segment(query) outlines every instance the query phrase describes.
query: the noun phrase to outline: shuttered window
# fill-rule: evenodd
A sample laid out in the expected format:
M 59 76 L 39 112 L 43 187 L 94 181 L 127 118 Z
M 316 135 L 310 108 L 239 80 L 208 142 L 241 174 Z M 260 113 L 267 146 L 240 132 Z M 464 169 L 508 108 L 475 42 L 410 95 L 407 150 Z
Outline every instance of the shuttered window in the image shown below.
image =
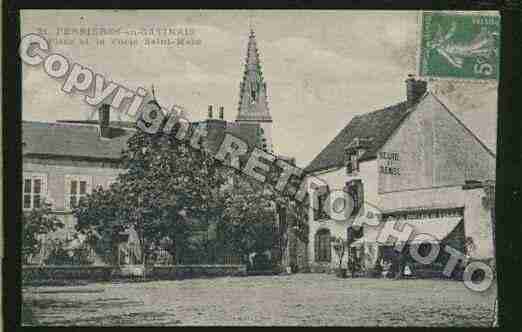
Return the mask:
M 47 189 L 47 185 L 46 176 L 43 174 L 25 173 L 23 183 L 23 209 L 25 210 L 38 209 L 42 206 Z
M 328 219 L 328 213 L 325 211 L 328 211 L 328 207 L 325 205 L 329 203 L 327 201 L 329 194 L 329 190 L 328 186 L 323 186 L 321 187 L 316 189 L 313 195 L 316 195 L 317 201 L 317 206 L 314 204 L 311 205 L 314 207 L 314 220 Z M 316 199 L 313 196 L 312 199 Z
M 74 175 L 67 175 L 65 181 L 65 206 L 66 210 L 70 210 L 75 208 L 80 202 L 83 199 L 89 194 L 91 193 L 91 189 L 92 181 L 90 176 Z
M 347 156 L 346 171 L 347 175 L 350 175 L 355 173 L 359 171 L 359 168 L 358 155 L 357 151 L 351 151 Z

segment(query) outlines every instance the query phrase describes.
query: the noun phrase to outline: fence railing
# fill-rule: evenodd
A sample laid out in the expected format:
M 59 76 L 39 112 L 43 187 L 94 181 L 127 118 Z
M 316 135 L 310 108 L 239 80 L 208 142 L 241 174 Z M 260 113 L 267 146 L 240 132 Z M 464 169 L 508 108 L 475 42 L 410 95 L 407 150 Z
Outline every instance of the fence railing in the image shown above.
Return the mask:
M 224 264 L 227 265 L 239 265 L 240 263 L 240 257 L 236 255 L 225 255 L 224 258 Z

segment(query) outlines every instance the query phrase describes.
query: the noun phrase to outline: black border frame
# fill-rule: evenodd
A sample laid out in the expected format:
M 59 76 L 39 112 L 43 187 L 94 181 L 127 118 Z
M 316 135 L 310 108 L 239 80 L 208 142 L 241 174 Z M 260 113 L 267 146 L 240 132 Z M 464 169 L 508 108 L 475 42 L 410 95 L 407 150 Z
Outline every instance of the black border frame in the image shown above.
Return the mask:
M 502 330 L 521 330 L 522 323 L 517 314 L 515 305 L 520 289 L 516 284 L 521 265 L 522 241 L 515 239 L 522 231 L 515 208 L 522 205 L 522 185 L 520 176 L 522 151 L 522 120 L 520 114 L 522 110 L 522 94 L 514 91 L 522 86 L 522 32 L 520 28 L 522 21 L 521 5 L 513 1 L 426 1 L 422 0 L 395 2 L 388 0 L 374 1 L 329 2 L 306 0 L 295 0 L 283 3 L 273 1 L 233 2 L 228 5 L 207 1 L 193 1 L 171 5 L 157 1 L 108 1 L 92 0 L 74 4 L 70 1 L 3 1 L 3 55 L 2 59 L 3 79 L 3 160 L 4 164 L 3 183 L 4 256 L 2 260 L 4 328 L 8 331 L 29 330 L 52 330 L 60 328 L 42 327 L 21 327 L 21 259 L 19 250 L 21 228 L 17 220 L 21 210 L 21 178 L 22 168 L 21 137 L 21 62 L 18 56 L 18 46 L 20 39 L 20 9 L 196 9 L 200 8 L 211 9 L 380 9 L 443 10 L 501 10 L 501 52 L 498 96 L 496 194 L 496 255 L 499 305 L 499 325 Z M 80 329 L 99 329 L 93 326 Z M 79 329 L 71 326 L 69 330 Z

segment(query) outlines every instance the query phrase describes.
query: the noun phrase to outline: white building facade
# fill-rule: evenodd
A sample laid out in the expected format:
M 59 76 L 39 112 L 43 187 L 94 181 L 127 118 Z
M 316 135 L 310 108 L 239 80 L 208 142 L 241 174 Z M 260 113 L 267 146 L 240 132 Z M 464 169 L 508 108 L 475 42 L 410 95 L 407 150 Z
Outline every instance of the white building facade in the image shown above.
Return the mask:
M 324 188 L 309 190 L 310 198 L 316 195 L 319 209 L 327 203 L 324 186 L 330 193 L 330 198 L 339 196 L 331 194 L 336 191 L 351 192 L 355 202 L 355 210 L 342 218 L 310 208 L 308 221 L 309 225 L 308 260 L 309 268 L 314 272 L 331 271 L 339 267 L 339 259 L 332 247 L 335 237 L 347 240 L 348 252 L 344 255 L 342 266 L 365 275 L 379 273 L 385 265 L 400 261 L 400 270 L 407 264 L 420 274 L 429 267 L 413 262 L 408 252 L 412 246 L 422 255 L 430 252 L 431 248 L 426 242 L 435 242 L 440 245 L 440 254 L 429 266 L 430 273 L 442 270 L 449 256 L 443 249 L 447 244 L 467 257 L 490 262 L 494 256 L 493 229 L 494 213 L 490 204 L 484 204 L 488 198 L 483 184 L 495 182 L 495 155 L 435 96 L 427 90 L 427 83 L 410 78 L 406 81 L 408 101 L 380 110 L 355 117 L 311 163 L 307 168 L 309 182 L 319 183 Z M 404 244 L 402 254 L 398 255 L 393 244 Z M 353 225 L 362 225 L 362 229 Z

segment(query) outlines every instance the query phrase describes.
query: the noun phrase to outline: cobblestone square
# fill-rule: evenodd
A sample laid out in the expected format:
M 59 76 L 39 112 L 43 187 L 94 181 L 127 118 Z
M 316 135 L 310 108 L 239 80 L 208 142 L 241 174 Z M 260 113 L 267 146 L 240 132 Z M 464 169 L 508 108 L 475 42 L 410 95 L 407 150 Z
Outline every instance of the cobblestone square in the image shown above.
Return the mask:
M 483 294 L 470 291 L 461 282 L 440 280 L 394 280 L 355 278 L 342 279 L 329 274 L 296 274 L 285 276 L 259 276 L 124 283 L 92 283 L 84 285 L 61 287 L 53 286 L 27 287 L 23 289 L 24 313 L 23 324 L 40 325 L 77 325 L 130 326 L 218 325 L 359 326 L 491 326 L 496 290 L 494 286 Z

